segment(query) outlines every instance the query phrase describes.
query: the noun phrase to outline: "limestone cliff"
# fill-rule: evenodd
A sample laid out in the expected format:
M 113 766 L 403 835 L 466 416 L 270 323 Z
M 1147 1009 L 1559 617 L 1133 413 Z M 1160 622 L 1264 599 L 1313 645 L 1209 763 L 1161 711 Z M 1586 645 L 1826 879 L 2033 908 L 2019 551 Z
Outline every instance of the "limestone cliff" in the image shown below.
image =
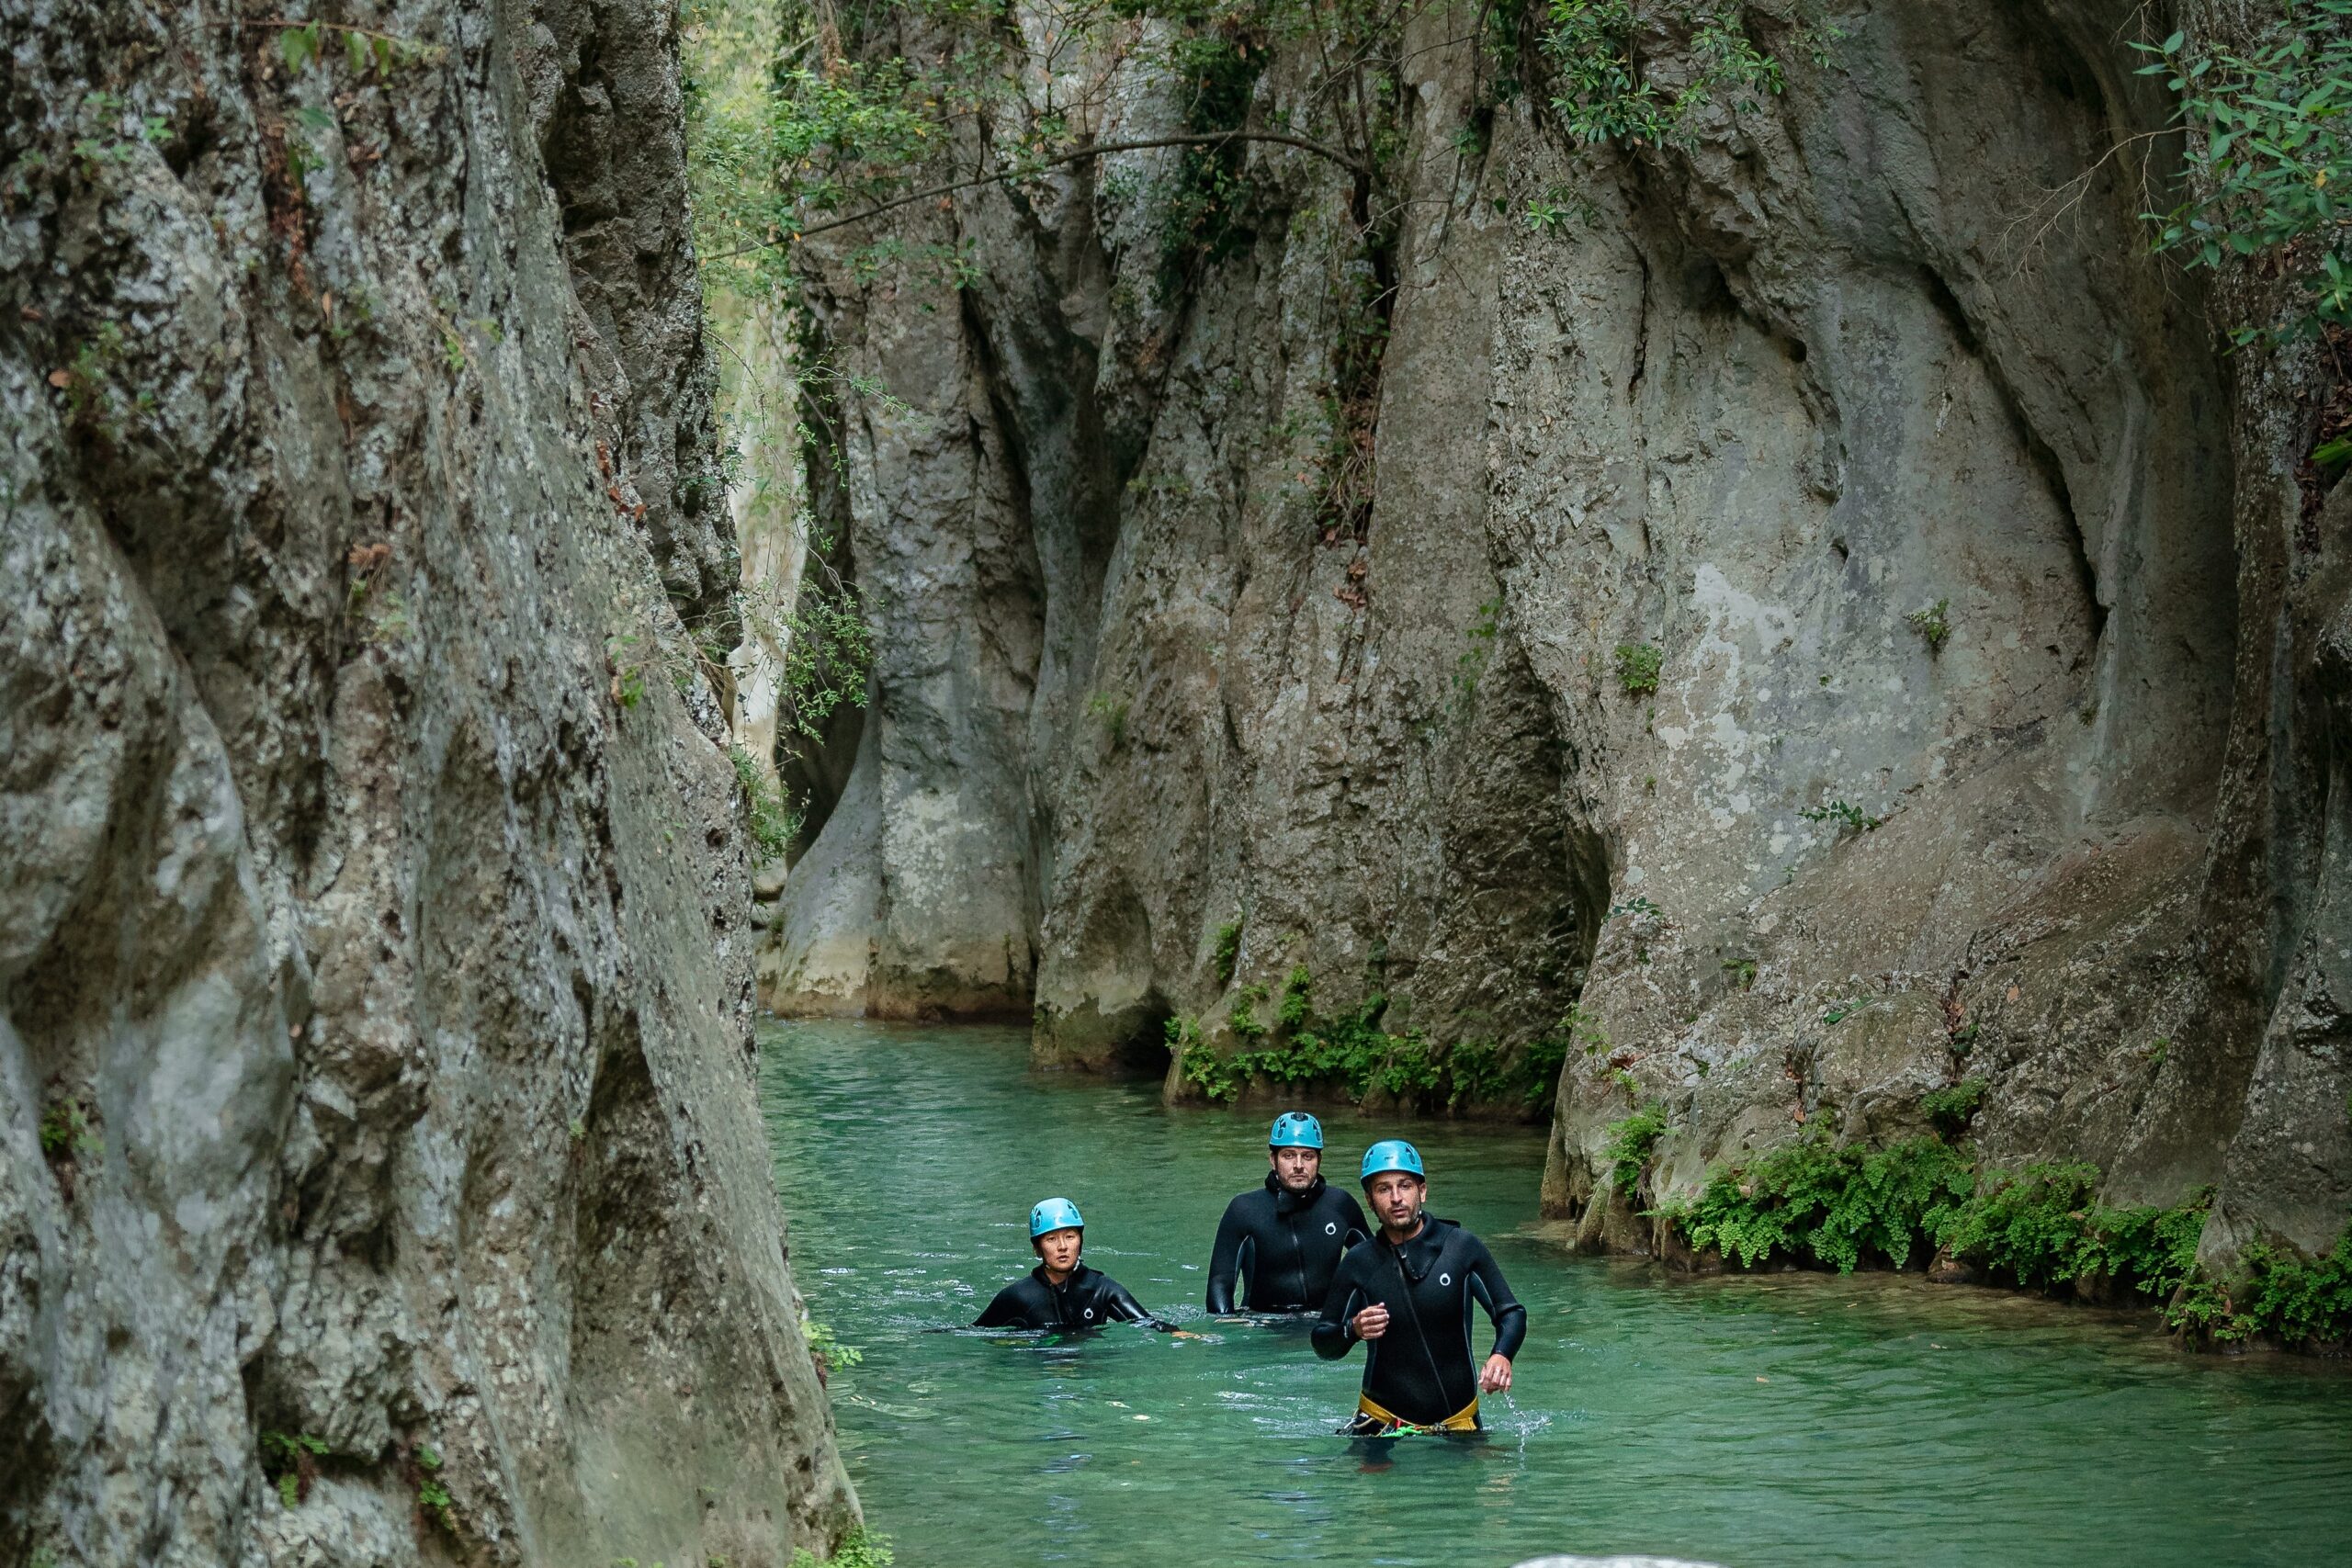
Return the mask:
M 1363 124 L 1355 160 L 1266 141 L 1230 151 L 1229 205 L 1209 229 L 1175 227 L 1185 153 L 1130 151 L 897 210 L 882 261 L 829 235 L 816 290 L 825 342 L 896 400 L 851 399 L 833 489 L 882 651 L 863 729 L 842 739 L 817 836 L 786 886 L 762 990 L 779 1008 L 951 1014 L 1034 1009 L 1040 1060 L 1160 1068 L 1171 1015 L 1226 1047 L 1235 994 L 1306 966 L 1320 1007 L 1385 997 L 1385 1029 L 1520 1047 L 1573 1016 L 1544 1196 L 1598 1244 L 1648 1244 L 1604 1176 L 1603 1128 L 1643 1102 L 1668 1109 L 1653 1196 L 1691 1191 L 1705 1166 L 1821 1128 L 1883 1140 L 1921 1126 L 1920 1094 L 1972 1076 L 1988 1086 L 1973 1133 L 1991 1159 L 2090 1158 L 2117 1199 L 2166 1201 L 2216 1185 L 2209 1252 L 2261 1234 L 2324 1248 L 2352 1205 L 2339 799 L 2347 516 L 2303 468 L 2334 367 L 2307 349 L 2223 354 L 2223 323 L 2265 318 L 2272 284 L 2229 273 L 2218 295 L 2150 254 L 2140 214 L 2178 169 L 2169 100 L 2127 42 L 2171 20 L 2098 0 L 1744 7 L 1739 25 L 1785 66 L 1784 90 L 1719 95 L 1686 141 L 1581 145 L 1548 108 L 1523 7 L 1426 8 L 1368 42 L 1352 108 L 1331 110 L 1329 62 L 1286 34 L 1238 37 L 1249 125 Z M 1106 141 L 1187 130 L 1188 85 L 1113 64 L 1092 133 Z M 1640 48 L 1668 86 L 1702 69 L 1687 11 Z M 1029 113 L 1068 83 L 1042 22 L 1027 18 Z M 955 39 L 904 16 L 868 51 L 944 57 Z M 2192 4 L 2180 25 L 2233 37 L 2261 18 Z M 953 166 L 982 167 L 1003 122 L 967 127 Z M 956 275 L 913 258 L 961 249 Z
M 716 473 L 684 198 L 675 40 L 662 0 L 415 1 L 361 8 L 29 0 L 0 14 L 8 88 L 0 188 L 0 1562 L 53 1565 L 655 1562 L 774 1564 L 838 1537 L 855 1513 L 799 1322 L 751 1076 L 748 880 L 718 708 L 679 623 L 721 604 L 737 570 Z

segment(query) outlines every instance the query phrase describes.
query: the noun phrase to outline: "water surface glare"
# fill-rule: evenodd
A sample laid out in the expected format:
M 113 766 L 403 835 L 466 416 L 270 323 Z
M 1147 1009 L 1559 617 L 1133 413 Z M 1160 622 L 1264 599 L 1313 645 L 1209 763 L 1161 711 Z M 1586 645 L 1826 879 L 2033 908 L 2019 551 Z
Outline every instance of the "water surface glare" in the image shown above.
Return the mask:
M 1675 1554 L 1728 1565 L 2122 1563 L 2222 1565 L 2340 1562 L 2352 1527 L 2352 1380 L 2339 1368 L 2282 1359 L 2189 1357 L 2124 1316 L 1887 1276 L 1674 1279 L 1645 1265 L 1572 1257 L 1537 1219 L 1543 1140 L 1535 1130 L 1382 1124 L 1326 1112 L 1328 1174 L 1345 1180 L 1372 1138 L 1402 1132 L 1430 1162 L 1430 1208 L 1485 1236 L 1532 1318 L 1510 1402 L 1489 1401 L 1484 1440 L 1407 1439 L 1381 1457 L 1330 1432 L 1351 1409 L 1362 1360 L 1317 1361 L 1301 1328 L 1207 1321 L 1201 1306 L 1209 1244 L 1225 1201 L 1262 1177 L 1266 1115 L 1165 1110 L 1153 1086 L 1027 1071 L 1023 1031 L 844 1023 L 763 1025 L 763 1097 L 797 1278 L 813 1313 L 866 1357 L 833 1382 L 842 1442 L 873 1527 L 895 1539 L 901 1568 L 995 1568 L 1070 1561 L 1110 1568 L 1321 1562 L 1484 1568 L 1546 1551 Z M 1040 1196 L 1074 1198 L 1088 1218 L 1086 1259 L 1210 1341 L 1179 1341 L 1126 1326 L 1062 1340 L 961 1330 L 998 1288 L 1030 1267 L 1024 1214 Z

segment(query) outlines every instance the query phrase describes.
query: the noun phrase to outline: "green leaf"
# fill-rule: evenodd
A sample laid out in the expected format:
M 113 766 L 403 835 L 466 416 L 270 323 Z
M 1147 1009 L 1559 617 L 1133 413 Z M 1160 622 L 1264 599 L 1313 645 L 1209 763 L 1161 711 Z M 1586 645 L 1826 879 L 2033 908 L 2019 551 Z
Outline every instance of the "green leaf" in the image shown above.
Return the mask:
M 2310 460 L 2316 466 L 2323 468 L 2338 468 L 2352 462 L 2352 435 L 2340 435 L 2320 445 L 2310 454 Z
M 318 54 L 321 37 L 321 24 L 314 23 L 305 26 L 282 29 L 280 37 L 280 51 L 282 58 L 289 73 L 300 73 Z

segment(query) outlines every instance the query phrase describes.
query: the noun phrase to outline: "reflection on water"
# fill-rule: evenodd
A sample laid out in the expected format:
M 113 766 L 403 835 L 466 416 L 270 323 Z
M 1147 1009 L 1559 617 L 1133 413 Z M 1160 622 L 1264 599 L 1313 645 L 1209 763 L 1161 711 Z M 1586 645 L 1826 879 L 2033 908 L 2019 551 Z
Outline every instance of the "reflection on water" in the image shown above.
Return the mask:
M 2136 1319 L 1886 1276 L 1777 1275 L 1679 1280 L 1638 1263 L 1572 1258 L 1533 1212 L 1543 1149 L 1534 1131 L 1411 1126 L 1431 1168 L 1430 1207 L 1485 1236 L 1532 1317 L 1510 1397 L 1488 1403 L 1484 1439 L 1353 1444 L 1332 1432 L 1351 1410 L 1361 1361 L 1319 1362 L 1297 1324 L 1208 1320 L 1201 1309 L 1209 1242 L 1225 1202 L 1263 1173 L 1263 1117 L 1161 1109 L 1154 1087 L 1028 1072 L 1018 1032 L 829 1023 L 767 1026 L 763 1085 L 796 1262 L 812 1312 L 867 1358 L 833 1382 L 841 1438 L 873 1524 L 896 1539 L 904 1568 L 983 1568 L 1073 1561 L 1102 1568 L 1332 1562 L 1484 1568 L 1548 1552 L 1644 1552 L 1733 1565 L 1944 1563 L 2301 1564 L 2339 1559 L 2352 1514 L 2352 1381 L 2341 1368 L 2267 1357 L 2228 1360 L 2177 1353 Z M 1026 1208 L 1052 1192 L 1075 1198 L 1090 1221 L 1086 1259 L 1205 1339 L 1184 1341 L 1124 1326 L 1069 1340 L 962 1329 L 996 1290 L 1028 1267 Z M 1329 1168 L 1343 1173 L 1382 1128 L 1326 1112 Z

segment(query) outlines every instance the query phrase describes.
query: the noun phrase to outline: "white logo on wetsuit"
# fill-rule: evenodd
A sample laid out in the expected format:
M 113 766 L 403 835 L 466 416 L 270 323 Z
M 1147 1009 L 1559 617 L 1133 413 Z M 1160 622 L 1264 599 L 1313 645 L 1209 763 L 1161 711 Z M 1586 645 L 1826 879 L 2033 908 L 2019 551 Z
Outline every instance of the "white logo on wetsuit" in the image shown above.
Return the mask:
M 1439 1281 L 1442 1287 L 1450 1287 L 1451 1281 L 1451 1273 L 1440 1273 Z
M 1092 1308 L 1088 1308 L 1082 1310 L 1082 1317 L 1088 1319 L 1091 1319 L 1094 1314 Z
M 1338 1229 L 1336 1222 L 1327 1222 L 1325 1232 L 1327 1235 L 1336 1235 Z

